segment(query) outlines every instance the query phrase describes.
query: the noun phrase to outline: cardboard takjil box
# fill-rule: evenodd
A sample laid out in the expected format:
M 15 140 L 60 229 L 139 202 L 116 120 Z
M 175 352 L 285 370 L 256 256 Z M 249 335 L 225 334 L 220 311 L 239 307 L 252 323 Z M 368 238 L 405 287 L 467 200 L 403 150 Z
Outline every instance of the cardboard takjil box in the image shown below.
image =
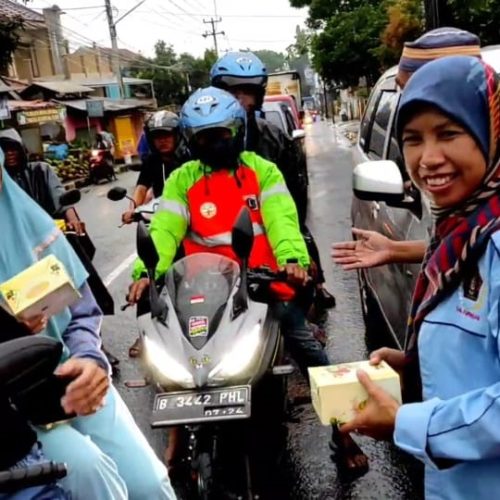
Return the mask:
M 57 314 L 81 297 L 61 262 L 54 255 L 49 255 L 31 266 L 9 280 L 0 285 L 1 305 L 11 314 L 21 320 L 26 320 L 44 314 L 49 317 Z
M 320 367 L 313 367 L 308 369 L 310 378 L 312 403 L 315 410 L 322 424 L 327 425 L 334 423 L 345 423 L 353 419 L 357 411 L 363 408 L 368 398 L 367 392 L 359 382 L 356 373 L 358 369 L 364 370 L 376 384 L 385 390 L 401 404 L 401 389 L 399 375 L 388 365 L 384 362 L 376 366 L 370 365 L 368 361 L 363 361 Z

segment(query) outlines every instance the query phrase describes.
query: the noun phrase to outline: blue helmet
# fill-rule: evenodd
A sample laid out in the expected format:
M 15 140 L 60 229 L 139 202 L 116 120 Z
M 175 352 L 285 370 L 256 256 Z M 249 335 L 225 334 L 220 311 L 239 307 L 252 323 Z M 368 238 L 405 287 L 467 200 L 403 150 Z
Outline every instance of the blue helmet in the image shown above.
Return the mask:
M 244 137 L 246 133 L 246 112 L 237 99 L 227 92 L 218 88 L 212 87 L 200 89 L 191 95 L 183 106 L 181 112 L 181 128 L 187 140 L 190 142 L 197 133 L 203 130 L 214 128 L 224 128 L 230 130 L 234 139 L 238 135 Z
M 266 67 L 258 57 L 251 52 L 229 52 L 217 60 L 210 71 L 211 85 L 221 88 L 226 89 L 236 86 L 243 85 L 254 85 L 262 89 L 262 95 L 264 92 L 267 84 L 268 76 Z

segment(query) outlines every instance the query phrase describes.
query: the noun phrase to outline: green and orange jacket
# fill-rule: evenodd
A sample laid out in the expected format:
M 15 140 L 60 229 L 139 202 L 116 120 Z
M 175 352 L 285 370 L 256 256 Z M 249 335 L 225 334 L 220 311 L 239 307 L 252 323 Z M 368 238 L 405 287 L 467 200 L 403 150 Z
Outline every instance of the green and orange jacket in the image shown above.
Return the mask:
M 250 258 L 250 266 L 268 265 L 272 267 L 281 266 L 295 258 L 300 265 L 307 267 L 310 261 L 306 246 L 300 230 L 296 206 L 276 165 L 251 152 L 244 151 L 240 156 L 240 167 L 235 171 L 224 170 L 213 172 L 198 160 L 188 162 L 172 172 L 166 182 L 159 207 L 151 222 L 150 232 L 160 257 L 156 272 L 157 277 L 163 274 L 170 268 L 178 248 L 183 242 L 186 254 L 204 251 L 216 253 L 235 258 L 231 248 L 231 229 L 242 206 L 249 208 L 256 237 Z M 138 259 L 134 266 L 132 279 L 136 280 L 145 274 L 145 265 Z

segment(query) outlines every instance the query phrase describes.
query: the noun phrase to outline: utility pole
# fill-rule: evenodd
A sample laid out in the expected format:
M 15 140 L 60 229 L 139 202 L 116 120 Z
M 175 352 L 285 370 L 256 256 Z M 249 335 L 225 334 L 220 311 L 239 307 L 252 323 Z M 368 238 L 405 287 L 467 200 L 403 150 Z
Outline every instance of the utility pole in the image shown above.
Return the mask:
M 215 18 L 210 18 L 210 20 L 203 19 L 203 23 L 206 24 L 211 24 L 212 30 L 210 31 L 205 32 L 202 36 L 205 38 L 209 36 L 212 36 L 214 41 L 214 47 L 217 58 L 219 54 L 218 49 L 217 36 L 220 35 L 225 35 L 224 31 L 217 32 L 216 29 L 216 24 L 222 21 L 222 17 L 219 17 Z
M 113 73 L 114 73 L 118 83 L 120 98 L 125 98 L 125 90 L 121 72 L 119 54 L 118 49 L 116 25 L 127 16 L 135 10 L 147 0 L 142 0 L 115 21 L 113 18 L 113 13 L 111 5 L 111 0 L 105 0 L 105 6 L 111 41 L 112 49 L 112 61 Z

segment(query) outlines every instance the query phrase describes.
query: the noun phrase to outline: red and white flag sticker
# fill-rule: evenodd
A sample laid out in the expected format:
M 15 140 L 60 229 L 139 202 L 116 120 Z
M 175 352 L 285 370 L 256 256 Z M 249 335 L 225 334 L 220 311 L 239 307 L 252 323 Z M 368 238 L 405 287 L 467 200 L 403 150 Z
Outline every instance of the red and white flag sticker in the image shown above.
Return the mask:
M 190 303 L 193 304 L 200 304 L 205 302 L 205 297 L 201 295 L 196 295 L 198 296 L 192 296 L 190 300 Z

